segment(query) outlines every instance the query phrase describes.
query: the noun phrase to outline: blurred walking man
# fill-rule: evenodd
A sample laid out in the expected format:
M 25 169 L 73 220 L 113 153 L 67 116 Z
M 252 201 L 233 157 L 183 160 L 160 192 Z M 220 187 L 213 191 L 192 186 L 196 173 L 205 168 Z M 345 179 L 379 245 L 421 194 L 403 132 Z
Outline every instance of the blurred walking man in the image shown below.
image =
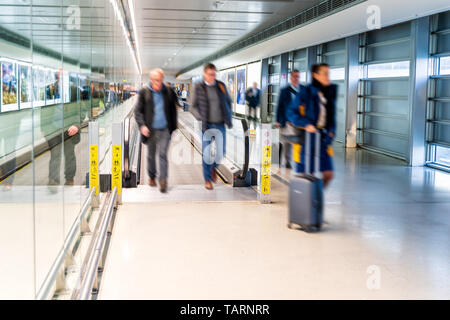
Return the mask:
M 288 124 L 287 119 L 287 111 L 291 103 L 299 93 L 306 89 L 304 86 L 300 85 L 300 74 L 299 70 L 295 69 L 290 73 L 290 83 L 280 90 L 277 110 L 276 115 L 276 127 L 280 128 L 281 139 L 283 144 L 285 163 L 286 168 L 291 168 L 291 143 L 301 143 L 302 138 L 298 130 Z M 280 158 L 280 164 L 281 162 L 281 156 Z
M 147 168 L 150 179 L 149 183 L 151 187 L 156 187 L 156 178 L 157 174 L 156 165 L 156 152 L 159 148 L 159 180 L 160 192 L 167 192 L 168 164 L 167 154 L 172 133 L 177 127 L 177 115 L 175 95 L 170 87 L 164 86 L 164 74 L 162 69 L 153 69 L 150 73 L 150 83 L 139 91 L 138 101 L 135 110 L 135 119 L 139 126 L 143 138 L 143 142 L 147 144 L 148 152 L 147 158 L 148 162 Z
M 330 81 L 330 70 L 329 65 L 325 63 L 321 63 L 312 66 L 311 72 L 313 77 L 312 83 L 307 86 L 303 93 L 299 94 L 289 107 L 287 114 L 288 121 L 298 128 L 301 128 L 310 133 L 320 133 L 321 137 L 320 158 L 320 166 L 319 170 L 322 172 L 324 186 L 327 186 L 333 178 L 333 152 L 332 143 L 334 139 L 336 130 L 336 108 L 337 86 Z M 296 172 L 304 173 L 305 153 L 305 147 L 303 144 L 294 154 L 296 164 Z M 315 145 L 312 144 L 310 152 L 312 168 L 314 170 L 314 163 L 313 158 Z
M 257 118 L 257 107 L 259 106 L 260 102 L 260 89 L 257 88 L 258 84 L 254 81 L 253 86 L 253 87 L 248 89 L 246 93 L 246 99 L 249 109 L 249 119 L 253 119 L 256 120 Z
M 212 182 L 216 182 L 217 178 L 215 169 L 225 155 L 226 145 L 226 133 L 225 124 L 230 128 L 232 127 L 231 112 L 230 108 L 231 104 L 231 99 L 224 83 L 220 81 L 216 80 L 216 68 L 214 64 L 209 63 L 204 66 L 203 76 L 203 80 L 195 85 L 192 91 L 191 97 L 190 110 L 196 119 L 202 122 L 202 134 L 203 172 L 205 183 L 205 188 L 209 190 L 213 189 Z M 215 147 L 215 155 L 212 157 L 212 141 L 214 141 Z

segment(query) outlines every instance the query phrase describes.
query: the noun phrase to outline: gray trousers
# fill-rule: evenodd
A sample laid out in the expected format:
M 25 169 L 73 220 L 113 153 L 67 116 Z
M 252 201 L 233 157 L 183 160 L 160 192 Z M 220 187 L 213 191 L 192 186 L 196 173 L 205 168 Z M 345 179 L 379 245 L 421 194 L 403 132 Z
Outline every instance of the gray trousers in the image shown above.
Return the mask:
M 147 140 L 148 153 L 147 156 L 148 173 L 149 177 L 153 179 L 157 177 L 156 160 L 156 154 L 157 148 L 159 153 L 159 179 L 167 179 L 168 175 L 168 162 L 167 155 L 171 136 L 167 128 L 161 130 L 155 129 L 151 129 L 150 137 Z
M 75 145 L 73 137 L 64 141 L 64 174 L 66 180 L 70 180 L 74 179 L 76 172 L 76 164 Z M 50 179 L 60 184 L 60 172 L 62 153 L 62 143 L 58 143 L 57 145 L 53 147 L 50 151 L 49 172 L 49 179 Z

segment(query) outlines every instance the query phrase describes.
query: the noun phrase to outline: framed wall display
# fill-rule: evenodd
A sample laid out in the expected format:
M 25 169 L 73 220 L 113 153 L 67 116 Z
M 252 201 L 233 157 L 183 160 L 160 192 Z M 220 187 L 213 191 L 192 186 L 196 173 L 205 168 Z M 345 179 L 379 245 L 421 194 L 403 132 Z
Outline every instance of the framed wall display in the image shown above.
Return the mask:
M 246 84 L 246 67 L 241 67 L 243 68 L 238 68 L 236 71 L 236 113 L 245 114 L 245 106 Z
M 227 86 L 227 72 L 225 71 L 220 71 L 218 76 L 219 80 L 226 84 Z
M 236 111 L 235 102 L 235 98 L 236 96 L 235 91 L 236 93 L 235 84 L 235 69 L 231 69 L 231 70 L 227 72 L 227 80 L 226 85 L 230 95 L 231 99 L 232 103 L 233 101 L 233 106 L 230 106 L 234 112 Z
M 45 71 L 43 68 L 37 67 L 33 67 L 32 69 L 33 83 L 33 106 L 36 107 L 40 107 L 45 105 Z
M 18 98 L 18 94 L 17 71 L 17 63 L 10 61 L 1 61 L 1 83 L 2 87 L 1 96 L 2 99 L 1 112 L 15 111 L 19 109 Z
M 19 103 L 20 109 L 26 109 L 32 107 L 32 74 L 30 65 L 26 65 L 18 64 L 19 84 L 19 91 L 20 101 Z

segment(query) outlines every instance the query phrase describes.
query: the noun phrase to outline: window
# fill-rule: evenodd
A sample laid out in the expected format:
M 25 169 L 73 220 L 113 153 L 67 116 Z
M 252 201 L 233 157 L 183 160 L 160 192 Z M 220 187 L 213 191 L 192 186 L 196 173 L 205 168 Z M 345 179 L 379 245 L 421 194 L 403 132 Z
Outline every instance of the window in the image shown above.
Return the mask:
M 448 57 L 444 57 L 440 58 L 439 65 L 439 74 L 442 75 L 450 75 L 450 56 L 446 56 Z
M 334 68 L 330 69 L 330 79 L 331 81 L 335 81 L 344 80 L 345 78 L 345 68 Z
M 394 62 L 375 64 L 371 64 L 367 65 L 367 78 L 376 78 L 399 77 L 408 77 L 410 74 L 410 61 L 402 61 L 398 62 Z

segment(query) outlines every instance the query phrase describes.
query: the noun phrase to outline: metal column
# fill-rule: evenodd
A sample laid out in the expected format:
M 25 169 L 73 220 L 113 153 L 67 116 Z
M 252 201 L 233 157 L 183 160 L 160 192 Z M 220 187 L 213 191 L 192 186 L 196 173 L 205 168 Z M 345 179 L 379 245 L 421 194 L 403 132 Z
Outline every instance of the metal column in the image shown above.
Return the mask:
M 357 117 L 358 95 L 359 69 L 360 69 L 359 60 L 359 35 L 355 35 L 350 37 L 346 38 L 346 49 L 347 53 L 346 60 L 346 64 L 347 64 L 345 81 L 346 97 L 346 114 L 345 137 L 345 146 L 348 148 L 356 148 L 357 142 Z
M 410 68 L 411 72 L 410 91 L 409 95 L 411 107 L 410 108 L 410 123 L 409 146 L 409 164 L 412 166 L 421 166 L 425 165 L 426 157 L 426 118 L 427 96 L 428 67 L 429 55 L 429 37 L 430 17 L 425 17 L 412 21 L 411 26 L 411 64 Z
M 312 81 L 311 67 L 315 64 L 317 63 L 317 46 L 307 47 L 307 83 L 311 83 Z

